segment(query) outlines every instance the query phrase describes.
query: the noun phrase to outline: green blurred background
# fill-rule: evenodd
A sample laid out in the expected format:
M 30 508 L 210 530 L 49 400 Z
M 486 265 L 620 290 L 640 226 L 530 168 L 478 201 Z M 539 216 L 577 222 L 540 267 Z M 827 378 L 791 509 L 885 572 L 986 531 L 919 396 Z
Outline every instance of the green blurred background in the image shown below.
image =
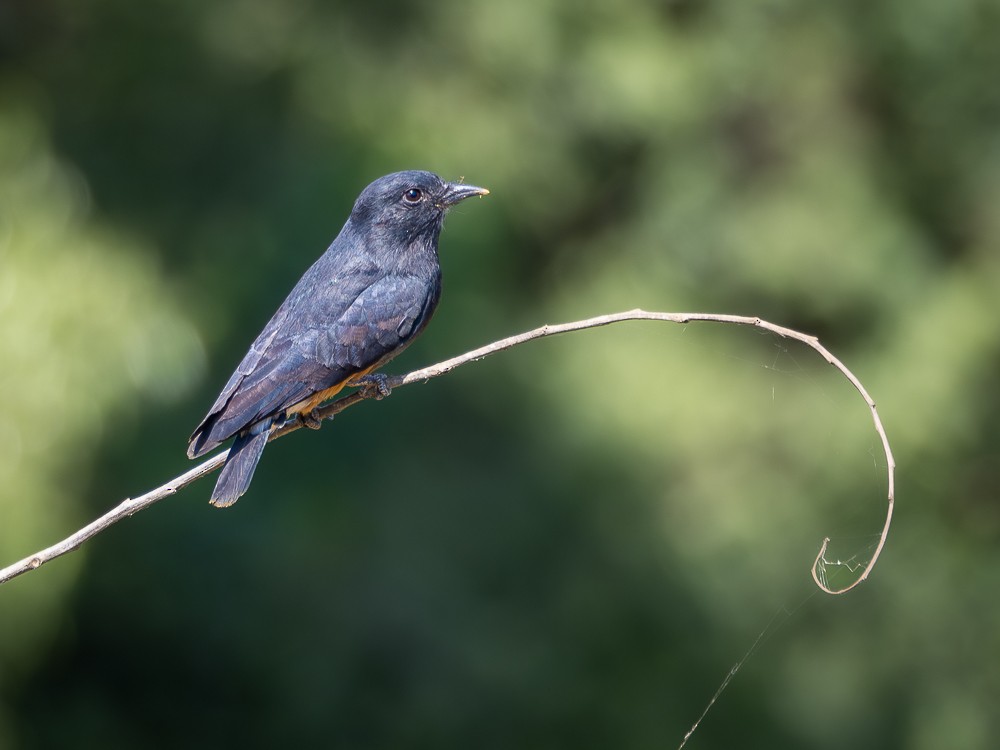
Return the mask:
M 996 499 L 1000 357 L 1000 3 L 995 0 L 848 2 L 680 0 L 323 3 L 304 0 L 5 0 L 0 10 L 0 566 L 54 542 L 127 496 L 143 493 L 187 469 L 185 441 L 264 322 L 341 226 L 358 191 L 381 173 L 418 167 L 490 187 L 492 195 L 451 212 L 442 240 L 445 297 L 427 334 L 389 369 L 401 373 L 530 327 L 636 307 L 752 314 L 817 335 L 861 377 L 879 404 L 898 462 L 898 517 L 873 578 L 841 599 L 815 593 L 807 571 L 823 535 L 834 537 L 830 558 L 860 563 L 870 556 L 884 509 L 886 465 L 865 407 L 849 385 L 808 349 L 749 329 L 636 323 L 537 342 L 345 412 L 319 433 L 299 432 L 270 447 L 249 493 L 229 512 L 208 507 L 209 479 L 115 527 L 75 553 L 0 588 L 0 747 L 675 748 L 731 667 L 764 635 L 687 747 L 995 748 L 1000 741 L 1000 508 Z M 848 564 L 829 568 L 835 584 L 851 580 Z

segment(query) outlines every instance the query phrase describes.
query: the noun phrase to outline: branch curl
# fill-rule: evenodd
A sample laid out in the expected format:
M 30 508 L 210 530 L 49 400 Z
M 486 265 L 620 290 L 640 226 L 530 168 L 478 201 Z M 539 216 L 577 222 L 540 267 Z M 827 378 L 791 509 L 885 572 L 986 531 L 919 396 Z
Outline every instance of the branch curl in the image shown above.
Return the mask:
M 858 378 L 815 337 L 753 317 L 721 314 L 655 312 L 636 309 L 562 324 L 547 325 L 497 341 L 439 363 L 402 375 L 385 378 L 388 386 L 395 388 L 441 376 L 460 366 L 539 338 L 634 320 L 646 320 L 686 324 L 694 322 L 711 322 L 755 327 L 802 343 L 811 348 L 844 375 L 867 404 L 885 455 L 888 478 L 888 496 L 885 522 L 873 554 L 854 581 L 841 589 L 830 588 L 821 572 L 829 539 L 824 539 L 811 571 L 815 584 L 828 594 L 838 595 L 849 591 L 868 578 L 881 554 L 891 524 L 894 502 L 894 482 L 895 464 L 889 442 L 874 401 Z M 106 513 L 61 541 L 0 570 L 0 585 L 80 547 L 85 542 L 121 520 L 135 514 L 219 469 L 229 455 L 226 450 L 142 496 L 127 499 Z M 362 389 L 333 400 L 316 413 L 321 419 L 328 419 L 368 397 Z M 292 422 L 271 434 L 270 442 L 300 428 L 302 423 Z

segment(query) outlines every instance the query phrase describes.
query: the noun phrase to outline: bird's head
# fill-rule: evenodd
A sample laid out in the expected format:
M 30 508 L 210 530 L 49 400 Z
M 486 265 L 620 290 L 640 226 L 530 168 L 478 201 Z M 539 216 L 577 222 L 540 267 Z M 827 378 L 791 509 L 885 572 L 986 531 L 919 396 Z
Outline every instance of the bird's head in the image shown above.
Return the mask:
M 423 171 L 402 171 L 379 178 L 366 187 L 357 200 L 351 213 L 351 222 L 358 228 L 368 228 L 408 235 L 421 234 L 429 230 L 439 230 L 445 214 L 449 208 L 469 197 L 486 195 L 490 192 L 484 188 L 458 183 L 448 183 L 434 173 Z

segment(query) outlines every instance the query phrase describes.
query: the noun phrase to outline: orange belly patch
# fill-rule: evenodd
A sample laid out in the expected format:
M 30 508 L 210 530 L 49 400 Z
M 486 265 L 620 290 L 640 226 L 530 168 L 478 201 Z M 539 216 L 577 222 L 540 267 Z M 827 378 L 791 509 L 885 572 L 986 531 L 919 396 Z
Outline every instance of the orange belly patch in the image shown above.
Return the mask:
M 336 396 L 345 386 L 353 385 L 352 381 L 362 377 L 370 372 L 374 366 L 353 374 L 349 377 L 334 386 L 318 392 L 303 400 L 289 407 L 284 412 L 289 416 L 301 413 L 307 414 L 324 402 Z

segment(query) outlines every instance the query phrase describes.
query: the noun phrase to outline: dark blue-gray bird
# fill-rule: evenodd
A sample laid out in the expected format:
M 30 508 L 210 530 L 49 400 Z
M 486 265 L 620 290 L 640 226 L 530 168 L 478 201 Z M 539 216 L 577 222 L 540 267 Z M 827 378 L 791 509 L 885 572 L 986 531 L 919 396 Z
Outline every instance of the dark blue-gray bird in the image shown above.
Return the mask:
M 188 457 L 198 457 L 236 436 L 211 497 L 212 505 L 228 507 L 246 492 L 271 431 L 294 418 L 316 425 L 315 409 L 346 386 L 376 387 L 385 392 L 384 381 L 370 374 L 401 352 L 426 327 L 439 301 L 442 284 L 437 245 L 447 209 L 469 197 L 489 194 L 485 188 L 445 181 L 429 171 L 405 171 L 381 177 L 362 190 L 344 227 L 323 255 L 306 272 L 256 339 L 189 442 Z

